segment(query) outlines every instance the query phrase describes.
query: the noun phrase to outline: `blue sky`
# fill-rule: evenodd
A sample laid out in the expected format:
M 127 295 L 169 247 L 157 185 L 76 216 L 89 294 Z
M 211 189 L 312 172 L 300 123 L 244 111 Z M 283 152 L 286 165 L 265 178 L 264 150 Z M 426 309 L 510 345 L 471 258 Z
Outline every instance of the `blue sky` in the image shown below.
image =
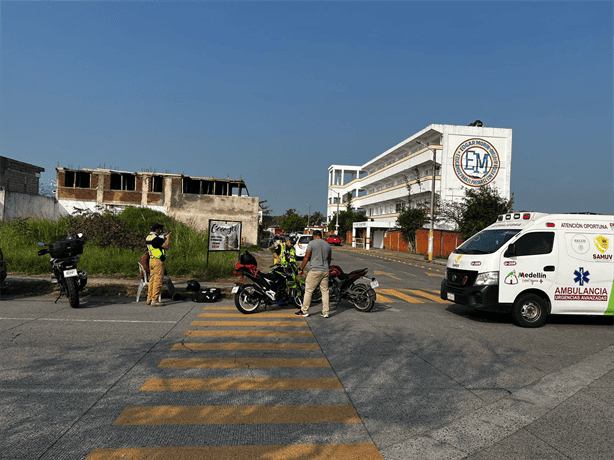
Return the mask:
M 4 2 L 0 4 L 2 66 L 0 155 L 44 167 L 43 184 L 55 179 L 55 167 L 91 168 L 104 167 L 128 171 L 152 170 L 204 177 L 244 178 L 251 195 L 267 201 L 275 215 L 294 207 L 303 215 L 310 209 L 325 214 L 328 165 L 335 164 L 361 165 L 432 123 L 465 125 L 479 118 L 486 126 L 513 128 L 512 188 L 516 210 L 613 212 L 613 8 L 611 2 L 154 2 Z

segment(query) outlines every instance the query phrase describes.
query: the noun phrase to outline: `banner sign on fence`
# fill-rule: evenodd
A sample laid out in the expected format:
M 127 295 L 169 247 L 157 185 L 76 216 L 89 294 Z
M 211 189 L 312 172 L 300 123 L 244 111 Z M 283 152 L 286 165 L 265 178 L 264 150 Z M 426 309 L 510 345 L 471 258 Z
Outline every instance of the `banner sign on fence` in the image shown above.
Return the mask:
M 240 251 L 241 243 L 241 222 L 209 220 L 209 241 L 208 245 L 209 251 Z

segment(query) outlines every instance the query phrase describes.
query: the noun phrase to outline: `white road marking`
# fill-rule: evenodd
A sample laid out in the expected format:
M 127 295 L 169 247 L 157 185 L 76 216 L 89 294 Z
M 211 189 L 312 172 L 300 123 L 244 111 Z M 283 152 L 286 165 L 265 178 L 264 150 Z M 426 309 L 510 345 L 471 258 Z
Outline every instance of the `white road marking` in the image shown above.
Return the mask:
M 65 321 L 88 322 L 99 322 L 122 323 L 145 323 L 174 324 L 179 321 L 151 321 L 129 320 L 89 320 L 81 319 L 59 318 L 6 318 L 0 318 L 0 320 L 14 320 L 35 321 L 33 320 L 42 321 Z

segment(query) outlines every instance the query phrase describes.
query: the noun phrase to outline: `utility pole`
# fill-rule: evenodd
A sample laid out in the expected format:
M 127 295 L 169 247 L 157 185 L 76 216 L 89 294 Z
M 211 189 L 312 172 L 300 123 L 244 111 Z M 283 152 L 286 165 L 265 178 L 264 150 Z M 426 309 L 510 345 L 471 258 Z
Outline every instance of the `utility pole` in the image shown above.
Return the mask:
M 433 147 L 432 151 L 433 155 L 432 168 L 432 189 L 430 207 L 430 215 L 431 221 L 430 226 L 428 248 L 428 260 L 433 261 L 434 226 L 434 208 L 435 186 L 435 180 L 436 158 L 436 151 Z M 430 149 L 428 145 L 416 139 L 416 143 L 417 143 L 428 149 Z
M 311 232 L 310 231 L 310 205 L 308 203 L 304 203 L 308 206 L 308 228 L 307 233 Z

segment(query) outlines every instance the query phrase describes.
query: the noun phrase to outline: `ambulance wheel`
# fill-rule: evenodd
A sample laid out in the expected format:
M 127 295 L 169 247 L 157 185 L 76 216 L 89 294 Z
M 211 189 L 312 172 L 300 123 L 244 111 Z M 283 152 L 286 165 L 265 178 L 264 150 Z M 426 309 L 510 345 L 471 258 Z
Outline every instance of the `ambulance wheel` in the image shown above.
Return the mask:
M 541 297 L 535 294 L 525 294 L 517 299 L 513 307 L 512 313 L 513 321 L 518 325 L 522 327 L 533 328 L 541 327 L 545 324 L 548 313 L 547 302 Z

